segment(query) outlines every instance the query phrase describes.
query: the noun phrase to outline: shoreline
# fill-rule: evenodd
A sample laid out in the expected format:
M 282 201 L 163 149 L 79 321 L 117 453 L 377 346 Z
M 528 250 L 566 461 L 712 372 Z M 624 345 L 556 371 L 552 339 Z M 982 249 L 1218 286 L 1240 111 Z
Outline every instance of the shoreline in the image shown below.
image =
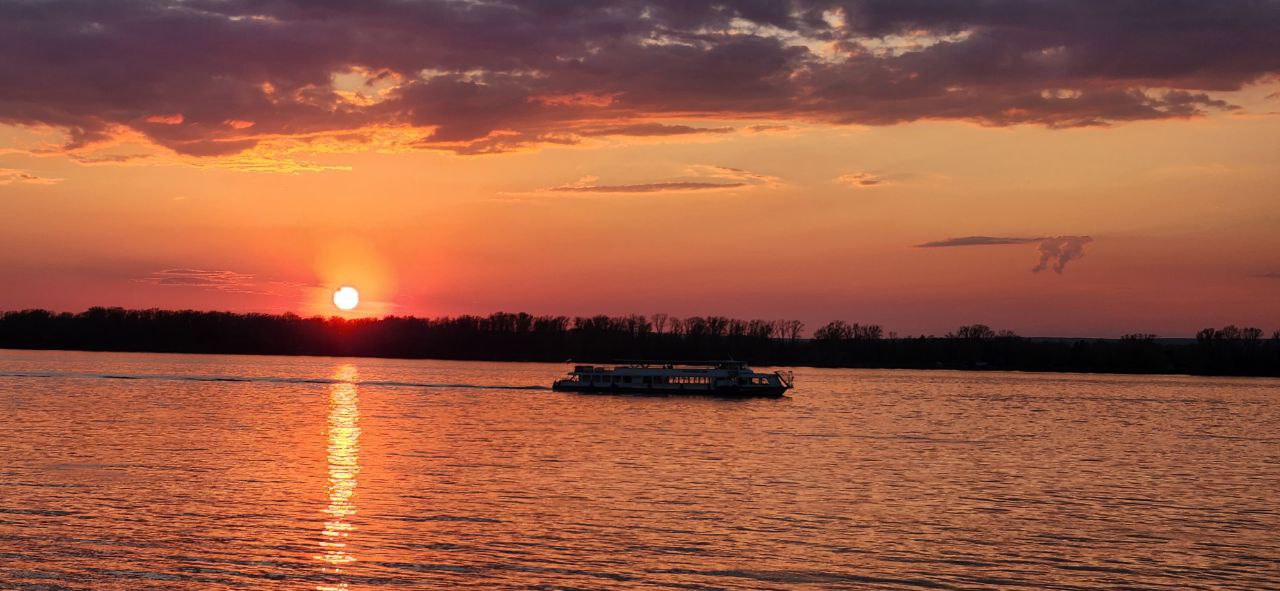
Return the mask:
M 213 351 L 168 351 L 129 349 L 80 349 L 58 348 L 31 348 L 0 346 L 0 354 L 6 351 L 21 352 L 117 354 L 128 355 L 219 356 L 248 357 L 256 358 L 269 357 L 316 359 L 356 359 L 398 361 L 420 361 L 567 365 L 577 363 L 613 364 L 616 360 L 593 359 L 567 360 L 443 357 L 415 357 L 380 355 L 344 355 L 292 353 L 219 352 Z M 884 365 L 826 365 L 771 363 L 751 363 L 762 368 L 813 369 L 828 370 L 834 369 L 939 372 L 955 372 L 976 374 L 997 373 L 1139 377 L 1186 377 L 1209 378 L 1270 379 L 1280 380 L 1280 374 L 1222 374 L 1139 371 L 1093 371 L 1036 369 L 997 367 L 911 367 Z

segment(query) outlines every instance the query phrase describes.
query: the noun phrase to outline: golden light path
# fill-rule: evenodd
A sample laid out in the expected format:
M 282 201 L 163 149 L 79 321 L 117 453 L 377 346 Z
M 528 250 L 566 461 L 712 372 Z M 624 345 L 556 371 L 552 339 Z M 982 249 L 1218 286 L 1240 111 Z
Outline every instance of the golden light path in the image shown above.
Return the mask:
M 355 382 L 357 371 L 354 365 L 347 364 L 337 368 L 333 376 L 336 381 L 330 388 L 329 410 L 327 431 L 328 497 L 329 503 L 325 510 L 327 516 L 320 543 L 324 553 L 315 557 L 323 563 L 325 574 L 340 575 L 344 566 L 357 560 L 348 549 L 348 538 L 355 528 L 347 519 L 356 513 L 355 495 L 359 470 L 359 429 L 358 391 Z M 346 582 L 317 585 L 317 591 L 339 591 L 349 589 Z

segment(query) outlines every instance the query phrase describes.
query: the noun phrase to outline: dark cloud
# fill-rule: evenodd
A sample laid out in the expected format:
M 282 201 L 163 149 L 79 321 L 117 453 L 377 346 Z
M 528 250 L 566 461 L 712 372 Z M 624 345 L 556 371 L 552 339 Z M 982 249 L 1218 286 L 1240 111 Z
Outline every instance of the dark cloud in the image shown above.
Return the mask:
M 657 119 L 783 118 L 836 123 L 889 124 L 925 119 L 969 120 L 988 125 L 1098 126 L 1137 120 L 1186 118 L 1233 107 L 1216 94 L 1280 73 L 1280 2 L 1263 0 L 954 0 L 940 3 L 917 0 L 620 0 L 596 2 L 472 2 L 368 0 L 356 3 L 285 0 L 54 0 L 0 2 L 0 123 L 45 124 L 67 129 L 69 149 L 90 146 L 130 130 L 183 154 L 229 155 L 281 137 L 343 135 L 374 126 L 416 128 L 420 147 L 488 154 L 545 143 L 572 144 L 587 136 L 720 133 L 717 129 L 658 124 Z
M 1063 273 L 1068 262 L 1084 257 L 1084 245 L 1094 241 L 1088 236 L 1020 237 L 968 236 L 924 243 L 915 246 L 923 248 L 987 246 L 1011 245 L 1037 243 L 1040 258 L 1036 266 L 1032 268 L 1032 272 L 1037 273 L 1050 269 L 1059 274 Z
M 915 246 L 922 248 L 950 247 L 969 246 L 998 245 L 1020 244 L 1038 242 L 1042 240 L 1041 238 L 998 237 L 982 236 L 968 236 L 923 243 Z

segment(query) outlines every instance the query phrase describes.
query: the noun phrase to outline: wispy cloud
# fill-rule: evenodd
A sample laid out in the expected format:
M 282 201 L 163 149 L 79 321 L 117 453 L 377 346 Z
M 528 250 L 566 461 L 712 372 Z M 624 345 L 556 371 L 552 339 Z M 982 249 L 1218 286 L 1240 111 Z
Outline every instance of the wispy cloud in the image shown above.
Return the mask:
M 779 177 L 738 168 L 714 165 L 699 165 L 687 166 L 687 172 L 691 175 L 699 177 L 727 180 L 744 184 L 774 187 L 781 185 L 784 181 Z
M 0 168 L 0 185 L 20 184 L 41 185 L 52 185 L 62 182 L 62 178 L 54 178 L 42 177 L 26 171 L 16 169 Z
M 857 188 L 871 188 L 887 186 L 890 182 L 887 178 L 868 172 L 857 172 L 839 176 L 834 180 L 838 183 Z
M 1084 246 L 1094 240 L 1088 236 L 1017 237 L 967 236 L 917 244 L 917 248 L 937 248 L 1014 245 L 1036 243 L 1041 258 L 1031 270 L 1034 274 L 1050 269 L 1059 274 L 1063 273 L 1067 264 L 1084 256 Z
M 696 164 L 685 168 L 686 174 L 678 178 L 639 183 L 602 184 L 597 176 L 591 175 L 582 177 L 573 182 L 543 190 L 544 193 L 579 193 L 624 194 L 700 192 L 779 186 L 782 182 L 780 178 L 743 169 L 725 166 Z
M 612 136 L 655 137 L 706 134 L 727 134 L 736 130 L 732 127 L 697 127 L 685 125 L 671 125 L 659 123 L 639 123 L 633 124 L 598 127 L 589 127 L 578 130 L 576 133 L 585 137 Z
M 79 154 L 73 153 L 68 156 L 77 163 L 88 165 L 101 164 L 122 164 L 150 159 L 154 156 L 151 154 L 131 153 L 125 154 Z
M 288 158 L 242 155 L 211 160 L 206 163 L 193 163 L 194 166 L 219 168 L 250 173 L 298 174 L 331 171 L 351 171 L 352 167 L 344 165 L 327 165 Z
M 745 128 L 747 132 L 754 133 L 759 133 L 782 132 L 791 130 L 793 127 L 789 125 L 781 124 L 756 124 Z
M 682 181 L 610 185 L 585 184 L 581 180 L 572 184 L 550 188 L 550 192 L 571 193 L 648 193 L 720 190 L 746 187 L 746 183 L 739 182 L 733 183 L 725 183 Z
M 198 288 L 226 292 L 252 294 L 273 294 L 270 290 L 263 289 L 257 285 L 254 275 L 224 270 L 213 270 L 176 268 L 156 271 L 141 279 L 142 282 L 163 286 Z
M 965 236 L 967 237 L 950 238 L 943 240 L 927 242 L 915 246 L 919 248 L 931 248 L 1000 245 L 1020 244 L 1038 242 L 1043 238 L 1011 237 L 973 236 Z

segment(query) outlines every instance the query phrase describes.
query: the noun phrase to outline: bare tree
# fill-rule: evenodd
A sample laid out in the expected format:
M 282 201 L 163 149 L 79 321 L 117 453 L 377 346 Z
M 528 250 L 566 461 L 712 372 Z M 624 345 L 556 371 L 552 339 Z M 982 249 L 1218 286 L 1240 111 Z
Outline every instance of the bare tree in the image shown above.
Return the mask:
M 735 319 L 729 319 L 727 329 L 728 336 L 734 338 L 739 338 L 745 336 L 747 332 L 747 323 L 742 320 L 734 318 Z
M 719 337 L 724 335 L 729 325 L 729 319 L 721 316 L 709 316 L 705 318 L 706 324 L 706 332 L 714 337 Z
M 956 332 L 947 334 L 945 338 L 958 339 L 967 339 L 978 340 L 982 339 L 993 338 L 998 335 L 989 326 L 982 324 L 969 325 L 961 326 Z
M 650 332 L 652 327 L 644 315 L 632 314 L 627 316 L 624 320 L 626 326 L 627 332 L 634 336 L 643 336 Z
M 760 339 L 767 339 L 771 338 L 775 330 L 773 322 L 757 319 L 753 319 L 748 322 L 747 327 L 747 333 L 751 338 Z
M 841 320 L 834 320 L 816 329 L 813 334 L 814 340 L 827 341 L 839 341 L 851 339 L 853 335 L 853 327 Z
M 667 313 L 658 313 L 652 315 L 651 318 L 654 330 L 658 334 L 663 334 L 665 330 L 669 317 Z
M 670 333 L 677 336 L 685 335 L 687 322 L 679 317 L 670 317 L 669 321 L 671 328 Z
M 1143 333 L 1129 333 L 1121 336 L 1121 341 L 1130 342 L 1152 343 L 1157 338 L 1157 334 Z
M 852 325 L 853 331 L 853 338 L 859 340 L 864 340 L 869 341 L 882 339 L 883 333 L 883 327 L 877 324 L 873 324 L 861 325 L 856 323 Z
M 783 320 L 782 323 L 783 329 L 781 332 L 791 343 L 797 341 L 805 326 L 803 322 L 798 320 Z

